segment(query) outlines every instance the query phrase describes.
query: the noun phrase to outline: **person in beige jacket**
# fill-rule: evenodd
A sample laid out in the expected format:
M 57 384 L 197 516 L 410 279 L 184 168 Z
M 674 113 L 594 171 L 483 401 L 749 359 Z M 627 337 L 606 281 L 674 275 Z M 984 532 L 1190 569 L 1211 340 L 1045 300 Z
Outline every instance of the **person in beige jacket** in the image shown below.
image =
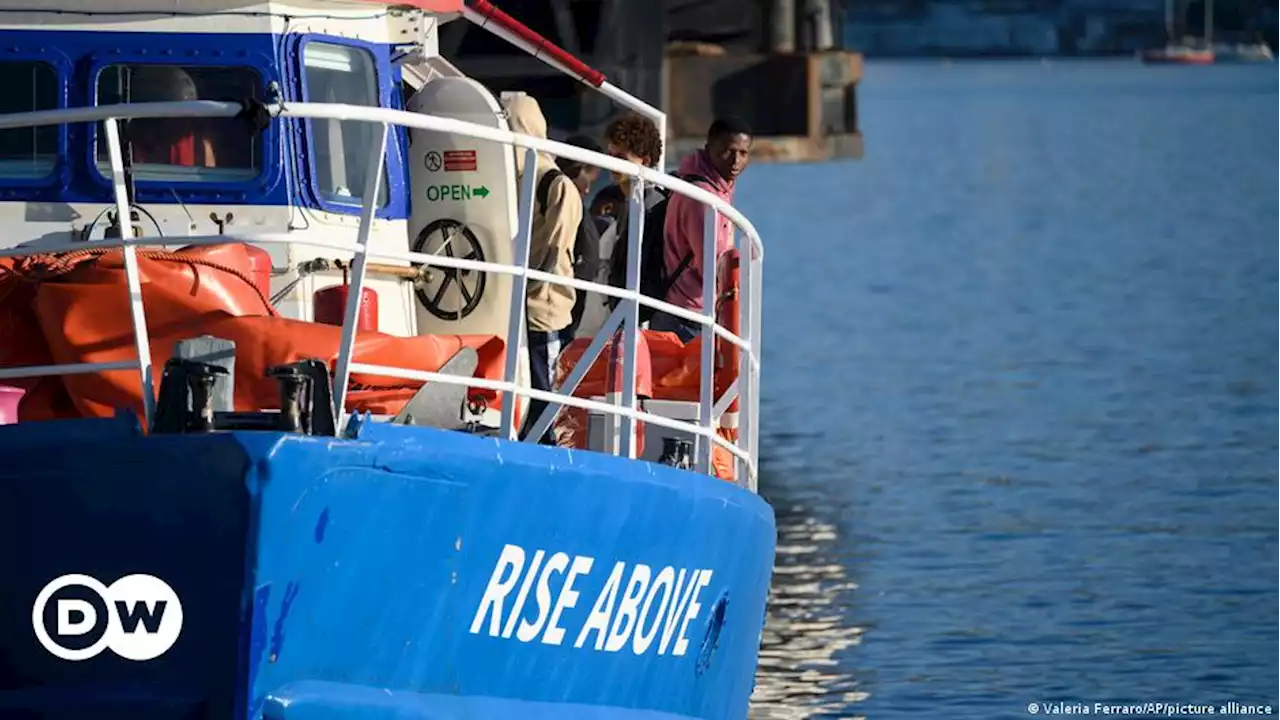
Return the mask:
M 545 153 L 538 153 L 536 167 L 531 170 L 536 173 L 535 187 L 539 188 L 534 209 L 529 257 L 529 268 L 573 278 L 573 253 L 583 209 L 581 194 L 571 180 L 557 170 L 554 159 Z M 533 389 L 551 391 L 561 343 L 561 331 L 571 324 L 576 297 L 576 290 L 570 286 L 530 280 L 527 287 L 526 323 L 530 364 L 530 384 Z M 518 94 L 507 103 L 508 125 L 513 132 L 541 138 L 547 138 L 547 124 L 538 102 L 528 95 Z M 530 400 L 524 435 L 546 407 L 545 401 Z M 514 147 L 517 176 L 521 183 L 529 169 L 525 167 L 526 148 Z M 539 441 L 545 444 L 555 444 L 549 430 Z M 544 178 L 551 170 L 556 170 L 550 181 Z

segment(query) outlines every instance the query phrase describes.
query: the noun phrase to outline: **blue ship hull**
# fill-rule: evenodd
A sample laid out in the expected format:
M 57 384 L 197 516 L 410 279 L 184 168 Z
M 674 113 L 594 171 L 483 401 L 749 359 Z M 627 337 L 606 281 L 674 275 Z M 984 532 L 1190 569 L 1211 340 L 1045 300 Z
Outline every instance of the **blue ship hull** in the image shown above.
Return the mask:
M 744 718 L 751 692 L 774 553 L 773 510 L 759 497 L 728 483 L 649 463 L 406 426 L 363 424 L 352 440 L 261 432 L 142 436 L 132 416 L 0 426 L 0 537 L 6 549 L 0 563 L 0 716 L 7 718 L 522 718 Z M 33 605 L 45 584 L 64 574 L 85 574 L 106 584 L 136 572 L 163 578 L 181 600 L 182 631 L 170 650 L 150 661 L 130 661 L 108 651 L 82 661 L 61 660 L 43 648 L 33 629 Z

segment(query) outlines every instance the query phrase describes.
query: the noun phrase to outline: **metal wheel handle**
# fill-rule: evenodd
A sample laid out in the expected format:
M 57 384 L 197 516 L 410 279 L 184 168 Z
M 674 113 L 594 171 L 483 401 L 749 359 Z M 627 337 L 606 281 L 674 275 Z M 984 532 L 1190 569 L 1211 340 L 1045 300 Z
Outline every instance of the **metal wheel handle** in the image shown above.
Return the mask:
M 475 311 L 483 297 L 486 285 L 486 273 L 472 270 L 438 266 L 430 268 L 426 279 L 415 286 L 415 293 L 419 301 L 427 311 L 441 320 L 454 321 L 463 319 Z M 410 249 L 414 252 L 485 262 L 485 256 L 477 236 L 464 224 L 453 219 L 441 218 L 431 222 L 416 237 Z

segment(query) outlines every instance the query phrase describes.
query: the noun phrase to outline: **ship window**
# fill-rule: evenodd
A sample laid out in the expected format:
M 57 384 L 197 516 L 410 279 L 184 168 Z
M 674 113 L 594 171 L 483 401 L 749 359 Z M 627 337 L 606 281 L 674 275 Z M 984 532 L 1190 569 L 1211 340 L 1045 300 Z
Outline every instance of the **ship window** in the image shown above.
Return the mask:
M 0 129 L 0 176 L 8 178 L 37 179 L 48 176 L 54 169 L 58 155 L 58 125 Z M 5 92 L 0 94 L 0 113 L 19 113 L 55 109 L 58 103 L 59 81 L 56 70 L 49 63 L 34 61 L 0 62 L 0 76 L 5 77 Z
M 181 182 L 241 182 L 255 178 L 259 173 L 262 154 L 262 134 L 252 135 L 246 124 L 233 118 L 203 118 L 133 119 L 124 126 L 124 140 L 130 145 L 135 180 Z M 260 78 L 251 68 L 162 65 L 154 64 L 121 64 L 104 67 L 97 80 L 97 104 L 133 103 L 239 99 L 259 96 Z M 105 176 L 110 174 L 110 163 L 105 134 L 99 132 L 98 167 Z
M 371 154 L 375 152 L 381 134 L 379 124 L 364 121 L 308 120 L 316 184 L 323 200 L 333 203 L 353 205 L 362 204 L 367 165 Z M 318 103 L 335 103 L 379 107 L 377 79 L 373 55 L 362 48 L 320 42 L 307 42 L 302 49 L 306 101 Z M 387 178 L 385 166 L 377 200 L 377 207 L 385 206 L 387 202 Z

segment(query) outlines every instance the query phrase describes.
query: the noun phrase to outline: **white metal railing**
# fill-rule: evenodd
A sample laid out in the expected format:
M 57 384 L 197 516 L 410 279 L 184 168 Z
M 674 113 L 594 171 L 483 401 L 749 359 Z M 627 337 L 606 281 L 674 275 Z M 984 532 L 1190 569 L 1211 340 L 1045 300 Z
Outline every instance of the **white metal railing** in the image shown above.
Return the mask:
M 692 434 L 697 440 L 696 464 L 699 472 L 711 473 L 713 444 L 735 456 L 737 482 L 755 491 L 757 474 L 760 311 L 763 246 L 754 226 L 737 210 L 713 194 L 665 173 L 570 145 L 453 119 L 383 108 L 319 103 L 293 103 L 267 106 L 271 116 L 372 122 L 380 125 L 380 151 L 370 157 L 359 228 L 355 242 L 323 240 L 284 233 L 182 237 L 183 245 L 206 245 L 237 241 L 314 246 L 353 253 L 350 284 L 334 378 L 335 412 L 343 419 L 348 382 L 354 372 L 487 389 L 503 393 L 500 433 L 507 439 L 517 439 L 514 417 L 517 395 L 548 402 L 544 415 L 535 420 L 527 437 L 537 440 L 562 405 L 619 416 L 615 444 L 626 457 L 635 457 L 634 432 L 637 420 Z M 373 250 L 368 246 L 390 125 L 455 134 L 525 148 L 525 168 L 535 168 L 538 151 L 630 176 L 627 287 L 620 288 L 529 269 L 528 256 L 533 216 L 535 172 L 525 172 L 519 194 L 519 227 L 515 237 L 515 263 L 508 265 L 406 251 Z M 499 381 L 352 362 L 357 314 L 366 276 L 366 262 L 370 257 L 513 276 L 503 380 Z M 700 314 L 639 294 L 639 261 L 644 219 L 643 190 L 650 183 L 701 202 L 706 207 L 703 258 L 716 258 L 718 216 L 722 214 L 733 221 L 740 263 L 738 335 L 716 323 L 716 262 L 703 262 L 703 309 Z M 638 311 L 642 304 L 701 325 L 704 334 L 737 346 L 740 351 L 736 379 L 721 397 L 715 398 L 715 341 L 701 344 L 698 423 L 665 418 L 636 408 L 636 357 L 639 332 Z M 531 280 L 556 283 L 616 298 L 620 301 L 558 392 L 544 392 L 516 385 L 516 363 L 524 344 L 525 285 Z M 108 143 L 117 212 L 122 228 L 130 218 L 118 127 L 118 121 L 142 118 L 233 117 L 243 109 L 237 103 L 192 101 L 87 107 L 0 115 L 0 129 L 102 121 Z M 137 361 L 0 368 L 0 379 L 132 369 L 140 371 L 146 424 L 150 426 L 155 400 L 153 373 L 135 247 L 156 244 L 157 238 L 129 238 L 121 237 L 92 242 L 95 248 L 123 247 Z M 578 384 L 620 325 L 623 346 L 622 391 L 616 405 L 573 396 Z M 85 248 L 84 243 L 68 242 L 0 250 L 0 256 L 16 257 Z M 717 433 L 717 424 L 733 401 L 738 400 L 741 418 L 737 442 L 730 442 Z
M 665 112 L 624 91 L 606 80 L 597 85 L 581 78 L 580 73 L 545 52 L 541 52 L 539 47 L 517 33 L 497 23 L 490 23 L 485 15 L 470 7 L 464 6 L 463 14 L 470 22 L 504 40 L 551 67 L 571 77 L 576 77 L 612 101 L 653 121 L 658 130 L 662 149 L 654 166 L 661 168 L 665 166 L 665 154 L 667 146 L 667 116 Z

